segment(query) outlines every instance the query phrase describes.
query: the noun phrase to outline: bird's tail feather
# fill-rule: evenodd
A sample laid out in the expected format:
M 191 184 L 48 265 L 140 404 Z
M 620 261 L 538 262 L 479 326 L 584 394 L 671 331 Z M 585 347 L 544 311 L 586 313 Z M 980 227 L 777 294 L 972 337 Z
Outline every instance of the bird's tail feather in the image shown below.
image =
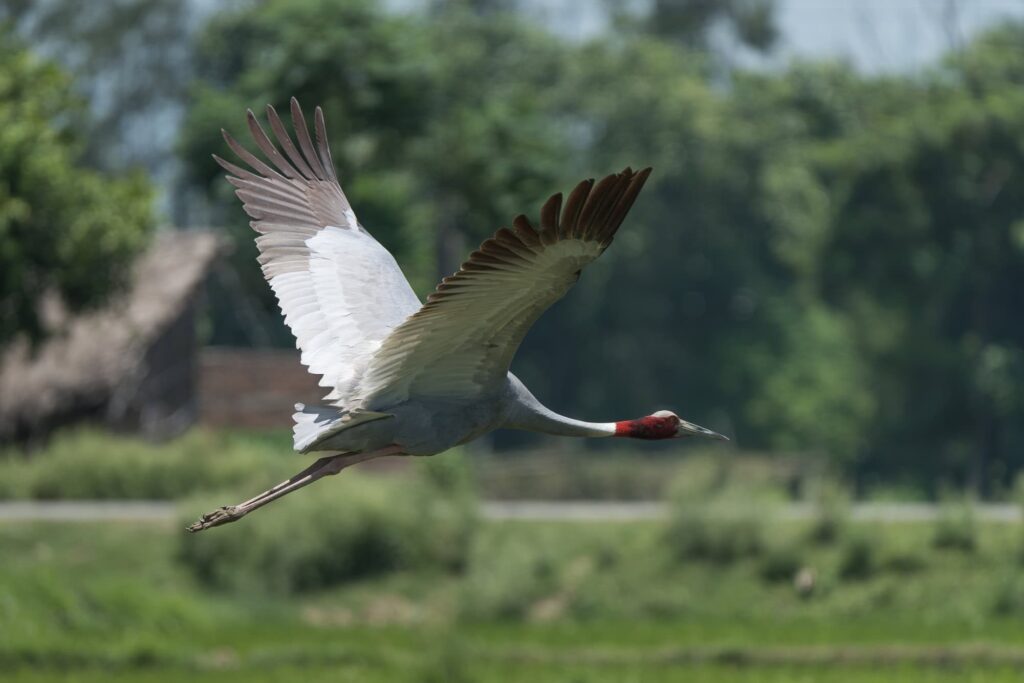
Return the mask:
M 295 451 L 304 452 L 318 440 L 321 434 L 330 427 L 331 423 L 339 418 L 337 410 L 321 406 L 307 406 L 298 402 L 295 406 L 296 411 L 292 416 L 294 421 L 293 434 L 293 443 Z
M 369 421 L 392 417 L 390 414 L 370 411 L 339 411 L 337 407 L 309 406 L 299 403 L 295 405 L 293 436 L 294 450 L 306 454 L 327 438 L 339 432 Z

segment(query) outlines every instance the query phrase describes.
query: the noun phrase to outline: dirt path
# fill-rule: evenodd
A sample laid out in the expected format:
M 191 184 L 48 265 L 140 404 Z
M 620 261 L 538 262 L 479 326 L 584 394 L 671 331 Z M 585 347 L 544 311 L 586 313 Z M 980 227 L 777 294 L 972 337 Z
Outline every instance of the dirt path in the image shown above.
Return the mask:
M 55 521 L 67 522 L 125 521 L 174 522 L 177 516 L 177 505 L 171 502 L 159 501 L 0 501 L 0 522 Z M 655 502 L 559 501 L 490 501 L 482 504 L 484 517 L 491 520 L 575 521 L 592 522 L 657 520 L 665 516 L 667 508 L 663 504 Z M 927 522 L 937 520 L 943 513 L 941 506 L 921 503 L 867 503 L 852 506 L 851 517 L 859 521 L 904 522 Z M 973 508 L 979 521 L 1021 522 L 1020 507 L 1012 504 L 983 504 Z M 789 504 L 764 510 L 767 514 L 783 519 L 798 520 L 813 517 L 814 509 L 811 505 Z

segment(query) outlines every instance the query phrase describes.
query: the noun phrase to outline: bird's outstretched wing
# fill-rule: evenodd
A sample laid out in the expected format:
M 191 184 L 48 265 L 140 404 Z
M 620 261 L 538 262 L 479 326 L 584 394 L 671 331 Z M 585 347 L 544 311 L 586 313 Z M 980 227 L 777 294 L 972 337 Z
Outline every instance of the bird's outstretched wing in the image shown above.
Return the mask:
M 598 257 L 608 246 L 650 173 L 650 168 L 635 173 L 628 168 L 595 184 L 593 180 L 583 181 L 570 193 L 563 207 L 561 193 L 550 198 L 541 210 L 539 231 L 522 214 L 513 221 L 513 229 L 502 228 L 473 252 L 457 273 L 444 279 L 428 298 L 426 304 L 388 335 L 368 365 L 356 394 L 364 408 L 374 410 L 411 398 L 471 398 L 479 396 L 503 382 L 513 357 L 524 336 L 540 314 L 567 292 L 584 266 Z
M 276 111 L 268 105 L 267 116 L 281 153 L 249 110 L 248 123 L 255 142 L 273 166 L 265 163 L 224 132 L 226 143 L 253 171 L 245 170 L 214 155 L 215 160 L 230 174 L 228 178 L 252 220 L 250 224 L 260 235 L 256 240 L 260 253 L 259 261 L 302 352 L 301 359 L 311 372 L 322 376 L 320 385 L 332 389 L 326 399 L 342 405 L 379 343 L 406 318 L 417 311 L 421 305 L 392 255 L 360 226 L 340 186 L 328 146 L 321 108 L 315 111 L 316 143 L 311 137 L 299 105 L 293 97 L 291 111 L 298 147 L 291 139 Z

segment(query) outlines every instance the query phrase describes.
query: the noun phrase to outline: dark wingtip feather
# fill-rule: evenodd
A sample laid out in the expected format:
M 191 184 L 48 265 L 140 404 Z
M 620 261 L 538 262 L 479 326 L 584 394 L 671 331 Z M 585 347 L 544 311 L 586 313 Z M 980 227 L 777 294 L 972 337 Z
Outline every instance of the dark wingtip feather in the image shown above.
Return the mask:
M 540 231 L 542 238 L 546 241 L 556 241 L 559 237 L 560 230 L 559 225 L 559 219 L 563 198 L 562 193 L 557 193 L 549 198 L 542 207 L 540 214 Z
M 541 242 L 540 236 L 525 215 L 521 214 L 513 218 L 513 230 L 518 237 L 528 246 L 535 247 L 540 246 Z
M 242 170 L 230 162 L 227 161 L 215 153 L 211 154 L 211 158 L 223 169 L 229 173 L 234 175 L 238 175 L 234 169 Z
M 560 237 L 569 238 L 577 236 L 579 215 L 594 184 L 594 179 L 590 178 L 580 182 L 570 193 L 563 206 L 559 233 Z
M 624 176 L 620 174 L 614 174 L 605 177 L 598 181 L 589 194 L 578 219 L 582 238 L 589 239 L 595 237 L 598 230 L 603 224 L 604 213 L 614 199 L 617 190 Z
M 319 179 L 316 172 L 308 163 L 296 147 L 276 109 L 269 103 L 266 108 L 267 118 L 274 134 L 288 158 L 301 175 L 308 180 L 315 180 Z
M 593 179 L 582 182 L 572 191 L 562 210 L 562 224 L 559 230 L 560 238 L 573 238 L 596 241 L 606 246 L 610 243 L 651 172 L 651 166 L 637 171 L 628 166 L 620 172 L 606 176 L 595 183 Z
M 251 109 L 247 109 L 247 119 L 251 135 L 258 146 L 272 163 L 276 166 L 285 177 L 290 178 L 301 177 L 301 173 L 292 166 L 277 149 L 267 134 Z
M 629 166 L 624 171 L 618 174 L 616 183 L 610 188 L 607 199 L 602 205 L 601 214 L 594 227 L 595 237 L 605 245 L 609 242 L 621 223 L 624 213 L 620 217 L 617 211 L 621 200 L 627 193 L 636 175 Z
M 338 180 L 326 133 L 326 129 L 325 120 L 322 108 L 318 105 L 315 109 L 314 114 L 314 120 L 318 154 L 325 169 L 330 179 L 337 182 Z
M 615 203 L 610 209 L 606 226 L 605 244 L 610 243 L 615 233 L 621 225 L 643 187 L 653 168 L 647 167 L 631 175 L 621 194 Z
M 300 147 L 306 161 L 318 179 L 327 180 L 329 175 L 325 168 L 322 160 L 317 152 L 310 135 L 303 111 L 297 99 L 293 95 L 290 99 L 290 110 L 292 121 Z
M 221 130 L 223 138 L 230 149 L 243 161 L 260 174 L 267 177 L 274 178 L 283 179 L 283 176 L 250 152 L 223 128 Z

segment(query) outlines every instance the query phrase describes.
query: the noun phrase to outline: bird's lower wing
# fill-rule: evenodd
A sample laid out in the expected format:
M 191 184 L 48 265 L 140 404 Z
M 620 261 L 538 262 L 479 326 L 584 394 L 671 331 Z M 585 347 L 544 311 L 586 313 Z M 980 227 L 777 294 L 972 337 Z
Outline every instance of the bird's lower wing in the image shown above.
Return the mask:
M 569 196 L 563 208 L 561 194 L 549 198 L 541 212 L 539 229 L 535 229 L 523 215 L 516 218 L 511 229 L 503 228 L 480 246 L 453 276 L 444 279 L 422 307 L 394 330 L 374 354 L 354 395 L 365 409 L 383 409 L 413 397 L 474 399 L 503 382 L 517 348 L 536 319 L 574 284 L 584 266 L 598 257 L 608 246 L 643 185 L 651 169 L 635 172 L 629 169 L 605 178 L 595 185 L 592 180 L 581 182 Z
M 421 306 L 392 255 L 360 226 L 338 182 L 328 146 L 322 113 L 317 107 L 315 119 L 317 139 L 314 145 L 299 105 L 293 97 L 291 111 L 298 147 L 292 140 L 274 109 L 268 106 L 267 115 L 278 146 L 271 141 L 250 110 L 248 120 L 253 139 L 270 163 L 265 163 L 225 133 L 227 143 L 252 172 L 217 157 L 252 220 L 250 224 L 258 233 L 259 262 L 302 352 L 301 359 L 311 372 L 322 376 L 320 385 L 331 389 L 326 400 L 343 405 L 373 353 L 392 330 Z

